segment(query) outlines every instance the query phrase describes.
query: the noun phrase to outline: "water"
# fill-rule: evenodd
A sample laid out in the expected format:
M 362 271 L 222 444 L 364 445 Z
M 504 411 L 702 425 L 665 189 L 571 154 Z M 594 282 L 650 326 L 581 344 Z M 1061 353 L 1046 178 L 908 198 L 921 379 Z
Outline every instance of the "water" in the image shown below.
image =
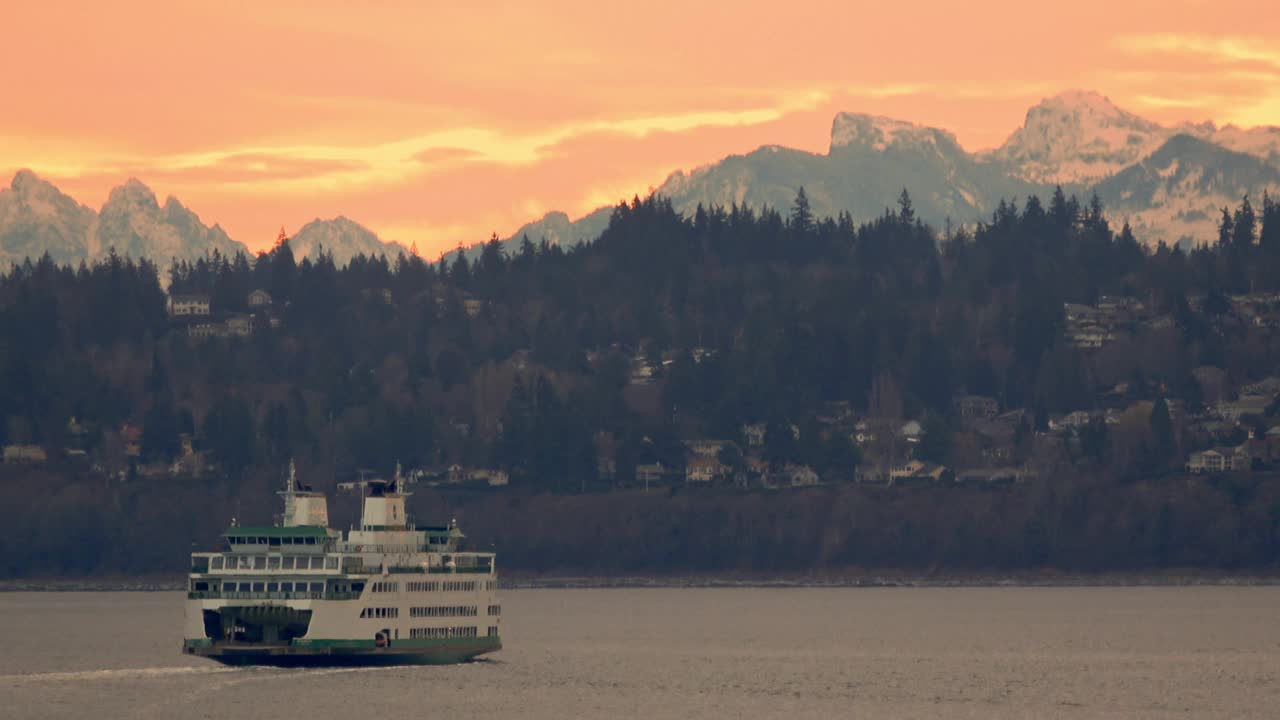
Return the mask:
M 0 593 L 0 718 L 482 718 L 819 718 L 852 717 L 881 718 L 1272 718 L 1280 716 L 1280 588 L 1201 587 L 1197 588 L 751 589 L 530 590 L 503 592 L 505 650 L 484 661 L 461 666 L 314 670 L 232 669 L 179 654 L 182 595 L 175 593 Z

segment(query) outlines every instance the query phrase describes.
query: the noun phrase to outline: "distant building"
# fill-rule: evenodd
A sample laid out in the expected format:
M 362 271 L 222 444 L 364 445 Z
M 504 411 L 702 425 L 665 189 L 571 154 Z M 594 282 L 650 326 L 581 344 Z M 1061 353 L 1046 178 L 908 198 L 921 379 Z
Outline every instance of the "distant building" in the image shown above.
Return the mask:
M 492 487 L 502 487 L 509 484 L 509 475 L 504 471 L 500 470 L 479 469 L 468 472 L 468 480 L 475 482 L 483 482 Z
M 3 447 L 3 462 L 12 464 L 21 463 L 39 464 L 47 461 L 47 453 L 41 446 L 32 444 L 14 444 Z
M 687 483 L 693 484 L 698 483 L 709 483 L 727 472 L 727 468 L 712 457 L 696 455 L 686 463 L 685 479 Z
M 1191 454 L 1187 463 L 1187 471 L 1197 474 L 1244 470 L 1249 469 L 1251 465 L 1251 460 L 1245 446 L 1233 448 L 1219 447 Z
M 253 326 L 253 319 L 251 315 L 238 314 L 228 317 L 225 321 L 225 336 L 247 337 L 252 334 Z
M 788 465 L 784 470 L 784 475 L 791 486 L 798 487 L 813 486 L 819 484 L 820 480 L 819 476 L 813 469 L 806 465 Z
M 196 316 L 207 316 L 210 312 L 210 300 L 208 295 L 198 294 L 179 294 L 170 296 L 169 303 L 170 314 L 175 317 Z
M 660 462 L 642 464 L 635 466 L 635 476 L 637 481 L 646 483 L 653 482 L 658 482 L 664 479 L 668 469 Z
M 720 451 L 731 444 L 726 441 L 707 439 L 695 439 L 684 443 L 689 452 L 695 455 L 714 459 L 719 456 Z
M 996 417 L 999 411 L 999 403 L 995 398 L 975 395 L 970 395 L 958 398 L 955 402 L 960 415 L 964 419 L 969 420 L 990 419 Z
M 248 294 L 247 303 L 250 308 L 258 308 L 269 307 L 272 303 L 272 298 L 269 293 L 261 289 L 256 289 Z
M 1218 403 L 1215 407 L 1215 413 L 1223 419 L 1238 422 L 1241 418 L 1252 415 L 1261 416 L 1265 415 L 1268 408 L 1274 400 L 1274 396 L 1268 395 L 1245 395 L 1234 401 Z
M 755 423 L 742 426 L 741 431 L 747 445 L 754 447 L 763 446 L 767 432 L 767 426 L 763 423 Z
M 912 483 L 938 483 L 952 481 L 954 477 L 954 473 L 944 466 L 917 460 L 911 460 L 893 467 L 889 472 L 890 484 L 894 485 Z

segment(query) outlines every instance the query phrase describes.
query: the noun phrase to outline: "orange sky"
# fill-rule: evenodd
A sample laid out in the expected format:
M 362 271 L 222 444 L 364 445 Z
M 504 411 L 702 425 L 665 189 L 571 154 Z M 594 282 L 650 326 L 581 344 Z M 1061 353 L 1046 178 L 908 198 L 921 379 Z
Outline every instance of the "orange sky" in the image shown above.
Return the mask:
M 271 244 L 281 224 L 292 230 L 313 218 L 346 214 L 389 240 L 416 244 L 425 257 L 513 230 L 555 208 L 575 215 L 659 185 L 667 174 L 771 143 L 825 152 L 832 115 L 841 110 L 872 112 L 949 128 L 970 151 L 1000 144 L 1036 100 L 1069 88 L 1096 89 L 1127 109 L 1163 122 L 1209 119 L 1246 125 L 1280 124 L 1280 15 L 1265 2 L 1208 1 L 911 3 L 647 2 L 612 8 L 598 2 L 476 3 L 370 0 L 363 2 L 152 2 L 68 3 L 44 0 L 6 6 L 0 30 L 0 62 L 6 70 L 0 114 L 0 173 L 30 167 L 90 207 L 100 206 L 110 188 L 136 175 L 163 197 L 171 195 L 255 250 Z

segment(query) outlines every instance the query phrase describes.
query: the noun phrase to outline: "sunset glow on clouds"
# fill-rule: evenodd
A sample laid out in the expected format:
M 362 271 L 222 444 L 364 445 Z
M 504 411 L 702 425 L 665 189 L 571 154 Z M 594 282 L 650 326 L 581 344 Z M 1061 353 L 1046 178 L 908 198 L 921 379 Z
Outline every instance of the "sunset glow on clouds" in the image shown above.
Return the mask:
M 389 240 L 416 244 L 426 256 L 510 231 L 552 209 L 579 214 L 659 185 L 672 170 L 697 166 L 768 143 L 825 152 L 832 115 L 841 110 L 871 112 L 951 129 L 969 150 L 999 145 L 1037 100 L 1069 88 L 1096 89 L 1132 111 L 1165 123 L 1210 120 L 1248 125 L 1280 124 L 1280 16 L 1261 2 L 1081 2 L 1057 11 L 1021 3 L 901 5 L 652 2 L 612 8 L 589 2 L 492 3 L 478 8 L 455 2 L 125 2 L 45 3 L 7 7 L 0 31 L 0 59 L 9 70 L 0 118 L 0 172 L 29 167 L 92 208 L 102 204 L 110 188 L 135 175 L 163 196 L 172 195 L 255 250 L 271 243 L 280 224 L 293 230 L 313 218 L 346 214 Z

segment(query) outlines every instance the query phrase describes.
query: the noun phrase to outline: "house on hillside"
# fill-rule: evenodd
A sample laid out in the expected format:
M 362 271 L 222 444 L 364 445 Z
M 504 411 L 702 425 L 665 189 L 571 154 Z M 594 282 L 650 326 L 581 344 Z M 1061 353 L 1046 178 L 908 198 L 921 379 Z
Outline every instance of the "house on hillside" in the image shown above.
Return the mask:
M 1189 472 L 1198 474 L 1245 470 L 1249 469 L 1251 465 L 1251 459 L 1245 446 L 1232 448 L 1220 447 L 1190 454 L 1186 467 Z
M 43 447 L 33 444 L 11 444 L 3 447 L 3 461 L 8 464 L 41 464 L 47 461 L 47 454 Z
M 810 467 L 806 465 L 793 465 L 789 464 L 783 469 L 783 474 L 788 484 L 793 487 L 805 487 L 818 485 L 820 481 L 819 475 Z
M 732 444 L 726 441 L 709 439 L 697 439 L 687 441 L 684 443 L 689 452 L 697 456 L 712 458 L 717 458 L 721 450 Z
M 1216 414 L 1225 420 L 1239 422 L 1241 418 L 1248 416 L 1264 416 L 1267 410 L 1275 399 L 1273 395 L 1244 395 L 1234 401 L 1223 402 L 1216 405 L 1214 409 Z
M 954 473 L 944 466 L 914 459 L 892 467 L 889 474 L 889 485 L 935 483 L 950 482 L 954 480 Z
M 999 411 L 999 402 L 994 398 L 976 395 L 969 395 L 955 399 L 955 405 L 962 419 L 967 420 L 982 420 L 995 418 Z
M 176 294 L 169 297 L 169 312 L 172 317 L 193 317 L 208 316 L 210 312 L 210 300 L 208 295 L 200 294 Z
M 711 482 L 727 473 L 729 469 L 714 458 L 701 455 L 695 455 L 686 462 L 685 477 L 686 482 L 690 484 L 705 484 Z
M 262 289 L 255 289 L 248 294 L 247 299 L 247 305 L 252 309 L 259 309 L 268 307 L 272 305 L 272 298 L 268 292 Z
M 635 468 L 635 477 L 638 482 L 647 483 L 661 482 L 664 479 L 668 471 L 666 467 L 660 462 L 651 462 L 653 463 L 638 464 Z
M 767 432 L 767 427 L 765 423 L 754 423 L 741 426 L 741 431 L 745 441 L 748 446 L 755 447 L 763 446 Z
M 251 335 L 253 330 L 253 316 L 245 314 L 235 314 L 228 317 L 224 323 L 224 336 L 247 337 Z

